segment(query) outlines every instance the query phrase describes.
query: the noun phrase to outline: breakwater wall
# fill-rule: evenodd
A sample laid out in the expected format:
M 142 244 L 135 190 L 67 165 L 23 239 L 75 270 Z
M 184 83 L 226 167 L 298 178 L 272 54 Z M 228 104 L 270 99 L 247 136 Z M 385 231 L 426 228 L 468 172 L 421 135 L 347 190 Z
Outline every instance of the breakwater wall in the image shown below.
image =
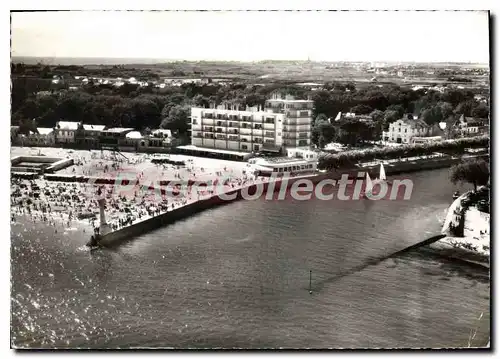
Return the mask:
M 242 188 L 237 189 L 226 192 L 227 196 L 234 199 L 223 199 L 218 195 L 213 195 L 207 198 L 202 198 L 194 202 L 192 202 L 167 212 L 136 223 L 131 225 L 103 235 L 100 242 L 103 246 L 112 246 L 122 241 L 160 227 L 189 217 L 195 214 L 211 208 L 226 204 L 242 199 Z M 245 188 L 250 195 L 256 192 L 257 185 L 250 185 Z M 263 188 L 267 189 L 269 183 L 265 183 Z
M 253 184 L 226 192 L 226 199 L 222 199 L 220 195 L 213 195 L 207 198 L 202 198 L 196 201 L 177 208 L 170 211 L 109 233 L 102 236 L 101 243 L 105 246 L 111 246 L 130 238 L 189 217 L 202 211 L 239 200 L 243 198 L 243 191 L 247 192 L 250 196 L 256 193 L 257 186 L 261 186 L 266 194 L 271 184 L 274 192 L 278 192 L 289 188 L 296 182 L 300 180 L 307 179 L 315 183 L 317 183 L 325 179 L 340 179 L 342 175 L 346 174 L 351 178 L 357 178 L 358 172 L 363 171 L 367 171 L 374 175 L 378 174 L 378 164 L 367 166 L 361 166 L 354 169 L 328 172 L 309 176 L 295 177 L 288 178 L 285 180 L 279 178 L 271 182 L 265 182 L 257 184 Z M 454 164 L 460 161 L 460 157 L 443 157 L 439 158 L 402 162 L 398 162 L 391 165 L 386 165 L 386 174 L 389 175 L 424 170 L 429 170 L 449 167 Z M 170 181 L 163 181 L 167 186 Z

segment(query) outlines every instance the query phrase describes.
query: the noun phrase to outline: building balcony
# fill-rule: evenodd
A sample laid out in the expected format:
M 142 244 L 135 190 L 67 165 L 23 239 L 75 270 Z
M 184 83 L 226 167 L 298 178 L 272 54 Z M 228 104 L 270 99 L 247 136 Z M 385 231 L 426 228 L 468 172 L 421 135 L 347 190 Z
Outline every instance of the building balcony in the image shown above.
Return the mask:
M 311 123 L 311 118 L 299 118 L 301 119 L 296 119 L 292 120 L 288 119 L 284 120 L 283 123 L 285 125 L 299 126 L 304 125 L 310 125 Z
M 302 128 L 286 127 L 288 128 L 283 128 L 283 132 L 286 133 L 300 133 L 305 132 L 309 133 L 311 132 L 310 128 Z
M 286 115 L 287 118 L 309 118 L 311 117 L 311 113 L 308 112 L 310 111 L 304 110 L 303 111 L 291 112 L 287 112 Z
M 275 134 L 276 133 L 267 131 L 264 133 L 264 137 L 271 138 L 275 138 Z
M 290 139 L 294 140 L 303 139 L 308 139 L 312 136 L 311 135 L 310 133 L 296 133 L 294 134 L 287 134 L 283 135 L 283 139 Z

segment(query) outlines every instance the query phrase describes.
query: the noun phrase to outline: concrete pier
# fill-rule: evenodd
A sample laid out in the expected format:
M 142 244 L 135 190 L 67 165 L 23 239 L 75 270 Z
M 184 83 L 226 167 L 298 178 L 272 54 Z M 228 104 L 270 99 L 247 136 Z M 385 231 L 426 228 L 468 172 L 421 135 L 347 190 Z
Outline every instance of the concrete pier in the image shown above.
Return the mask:
M 143 220 L 122 228 L 103 235 L 100 243 L 105 246 L 115 245 L 121 241 L 142 234 L 160 227 L 191 216 L 204 210 L 236 201 L 242 199 L 242 190 L 248 190 L 249 194 L 255 193 L 258 185 L 264 186 L 264 191 L 268 191 L 268 187 L 272 182 L 261 182 L 256 184 L 252 184 L 229 191 L 224 194 L 229 195 L 237 194 L 235 198 L 231 200 L 224 200 L 218 195 L 200 199 L 156 216 Z M 430 159 L 425 159 L 409 161 L 402 161 L 385 165 L 386 174 L 390 175 L 425 170 L 429 170 L 449 167 L 461 160 L 461 157 L 442 156 Z M 357 178 L 358 172 L 363 171 L 367 171 L 372 175 L 377 175 L 379 168 L 379 162 L 372 165 L 358 167 L 346 170 L 333 171 L 320 174 L 288 178 L 286 182 L 287 189 L 291 187 L 295 182 L 301 179 L 310 179 L 314 184 L 326 179 L 340 179 L 343 174 L 348 174 L 349 178 Z M 283 184 L 281 179 L 277 179 L 274 183 L 274 192 L 279 192 Z

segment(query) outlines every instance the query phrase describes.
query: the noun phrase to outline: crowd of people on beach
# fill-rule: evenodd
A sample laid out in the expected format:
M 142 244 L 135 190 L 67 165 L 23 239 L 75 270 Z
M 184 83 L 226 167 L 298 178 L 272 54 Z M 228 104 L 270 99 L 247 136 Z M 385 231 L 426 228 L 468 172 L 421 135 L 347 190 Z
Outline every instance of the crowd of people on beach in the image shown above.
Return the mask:
M 189 203 L 214 194 L 214 186 L 222 181 L 226 190 L 233 190 L 262 180 L 257 178 L 248 167 L 238 168 L 208 168 L 197 166 L 189 159 L 185 161 L 185 166 L 151 163 L 146 155 L 131 159 L 121 158 L 108 154 L 103 156 L 95 150 L 90 156 L 72 155 L 75 160 L 74 165 L 66 171 L 88 175 L 107 174 L 125 169 L 136 170 L 135 175 L 140 185 L 120 187 L 115 185 L 99 185 L 88 183 L 53 182 L 42 178 L 29 180 L 27 179 L 11 178 L 11 220 L 16 222 L 16 215 L 28 216 L 31 220 L 43 222 L 55 227 L 56 222 L 61 223 L 63 227 L 71 227 L 74 221 L 83 221 L 91 225 L 95 230 L 99 225 L 99 210 L 98 197 L 105 198 L 105 210 L 106 220 L 111 229 L 116 230 L 134 223 L 175 209 Z M 186 187 L 182 189 L 170 191 L 165 188 L 153 185 L 163 179 L 203 181 L 208 185 L 204 188 Z M 147 178 L 145 172 L 149 172 Z

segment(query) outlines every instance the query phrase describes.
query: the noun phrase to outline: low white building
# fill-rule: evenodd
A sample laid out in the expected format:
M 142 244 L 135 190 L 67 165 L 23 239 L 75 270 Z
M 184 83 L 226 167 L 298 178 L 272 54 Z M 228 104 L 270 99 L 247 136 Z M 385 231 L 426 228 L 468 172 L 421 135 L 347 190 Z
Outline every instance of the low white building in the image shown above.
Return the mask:
M 59 121 L 56 125 L 56 143 L 75 143 L 75 135 L 80 126 L 81 122 Z
M 467 117 L 462 114 L 458 120 L 454 125 L 456 131 L 462 136 L 472 136 L 477 135 L 484 132 L 487 126 L 487 120 L 470 117 Z
M 132 132 L 128 132 L 125 136 L 125 142 L 127 146 L 129 146 L 138 147 L 141 141 L 144 137 L 142 135 L 139 131 L 130 131 Z
M 317 167 L 317 162 L 303 159 L 286 157 L 278 157 L 276 158 L 253 158 L 249 160 L 252 169 L 256 175 L 261 175 L 268 176 L 273 174 L 282 175 L 286 173 L 293 175 L 309 173 L 315 172 Z
M 382 136 L 382 140 L 388 142 L 400 143 L 409 144 L 413 142 L 411 138 L 418 137 L 428 137 L 432 135 L 431 127 L 425 123 L 426 122 L 420 119 L 410 115 L 405 118 L 400 119 L 390 124 L 388 131 L 383 131 Z
M 288 157 L 304 159 L 310 161 L 319 159 L 318 158 L 318 152 L 312 150 L 308 148 L 287 148 L 287 153 Z
M 159 147 L 157 148 L 169 147 L 172 143 L 173 138 L 171 130 L 167 129 L 156 129 L 151 131 L 151 135 L 142 139 L 139 146 L 148 147 Z
M 55 133 L 53 128 L 46 128 L 38 127 L 36 132 L 30 130 L 28 135 L 21 135 L 21 141 L 22 145 L 27 146 L 50 146 L 54 145 L 55 141 Z

